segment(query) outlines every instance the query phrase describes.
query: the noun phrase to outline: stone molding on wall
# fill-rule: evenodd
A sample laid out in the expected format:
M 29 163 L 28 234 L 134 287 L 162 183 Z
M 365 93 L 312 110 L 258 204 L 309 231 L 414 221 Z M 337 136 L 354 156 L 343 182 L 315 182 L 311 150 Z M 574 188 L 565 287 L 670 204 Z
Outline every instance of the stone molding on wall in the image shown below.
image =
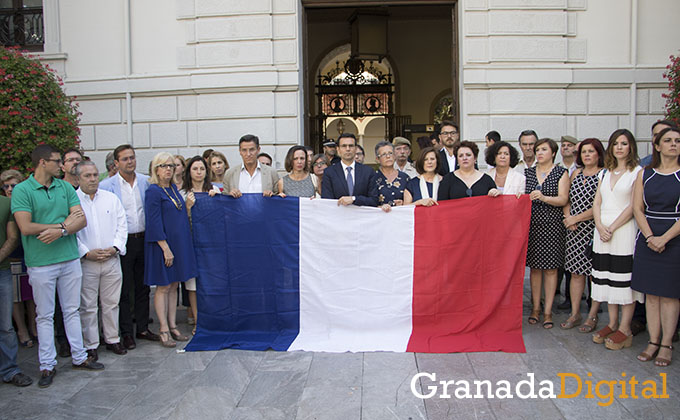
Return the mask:
M 585 63 L 587 59 L 587 45 L 585 40 L 577 39 L 577 11 L 586 10 L 586 0 L 466 0 L 462 19 L 463 33 L 464 62 L 472 64 L 479 63 L 529 62 L 534 63 L 558 62 L 565 63 Z

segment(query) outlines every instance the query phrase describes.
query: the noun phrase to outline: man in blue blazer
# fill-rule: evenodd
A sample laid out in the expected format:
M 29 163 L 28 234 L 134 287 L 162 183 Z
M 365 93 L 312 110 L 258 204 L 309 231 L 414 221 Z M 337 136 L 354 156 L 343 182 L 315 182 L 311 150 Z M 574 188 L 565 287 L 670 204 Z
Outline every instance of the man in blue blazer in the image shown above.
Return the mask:
M 371 167 L 355 162 L 356 146 L 356 137 L 350 133 L 343 133 L 338 139 L 338 147 L 341 161 L 325 169 L 322 184 L 322 198 L 337 199 L 339 205 L 378 206 L 378 192 L 375 177 L 375 172 Z
M 149 286 L 144 284 L 144 242 L 145 220 L 144 206 L 145 194 L 149 184 L 149 177 L 136 172 L 136 156 L 133 147 L 127 143 L 114 149 L 114 162 L 118 168 L 117 174 L 102 181 L 99 188 L 114 193 L 121 201 L 125 210 L 128 227 L 128 236 L 126 244 L 127 254 L 121 257 L 121 264 L 123 280 L 119 305 L 119 323 L 123 348 L 130 350 L 136 348 L 132 315 L 133 312 L 136 322 L 136 338 L 154 341 L 158 341 L 159 337 L 148 329 L 149 311 Z M 130 293 L 134 289 L 134 302 L 130 302 Z

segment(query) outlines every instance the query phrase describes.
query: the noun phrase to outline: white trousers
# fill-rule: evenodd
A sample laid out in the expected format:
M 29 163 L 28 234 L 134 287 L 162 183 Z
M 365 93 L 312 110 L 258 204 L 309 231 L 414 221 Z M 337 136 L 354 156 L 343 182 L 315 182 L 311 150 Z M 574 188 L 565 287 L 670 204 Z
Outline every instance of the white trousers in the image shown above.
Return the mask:
M 114 344 L 120 342 L 119 333 L 119 302 L 121 294 L 122 280 L 122 272 L 119 257 L 116 256 L 102 262 L 93 261 L 82 259 L 82 281 L 80 311 L 80 317 L 83 334 L 83 342 L 85 349 L 96 349 L 99 345 L 98 310 L 97 300 L 99 296 L 101 307 L 104 338 L 107 344 Z
M 36 318 L 39 343 L 39 361 L 41 370 L 52 370 L 57 364 L 54 340 L 54 329 L 55 291 L 58 292 L 66 333 L 71 349 L 73 364 L 82 364 L 87 357 L 83 344 L 79 311 L 82 270 L 78 258 L 70 261 L 38 267 L 28 267 L 29 281 L 32 287 L 37 314 Z

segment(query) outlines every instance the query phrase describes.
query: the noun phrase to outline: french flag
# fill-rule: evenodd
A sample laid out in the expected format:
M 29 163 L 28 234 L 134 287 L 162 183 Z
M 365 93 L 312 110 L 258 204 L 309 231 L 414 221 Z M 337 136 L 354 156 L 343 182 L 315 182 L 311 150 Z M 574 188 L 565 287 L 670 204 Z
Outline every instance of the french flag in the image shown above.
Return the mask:
M 197 201 L 192 210 L 193 235 L 199 275 L 197 282 L 198 312 L 197 333 L 185 349 L 189 351 L 231 348 L 255 350 L 346 352 L 384 351 L 436 353 L 486 351 L 525 352 L 522 336 L 522 292 L 531 202 L 527 196 L 476 197 L 443 202 L 430 208 L 407 206 L 395 207 L 388 214 L 376 208 L 338 205 L 336 200 L 281 197 L 265 198 L 257 194 L 246 194 L 240 198 L 197 194 Z

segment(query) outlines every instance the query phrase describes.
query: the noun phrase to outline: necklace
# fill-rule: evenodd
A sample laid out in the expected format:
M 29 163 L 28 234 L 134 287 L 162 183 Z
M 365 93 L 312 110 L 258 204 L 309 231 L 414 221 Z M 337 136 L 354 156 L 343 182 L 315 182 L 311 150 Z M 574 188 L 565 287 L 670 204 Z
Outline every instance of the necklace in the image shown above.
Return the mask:
M 618 175 L 622 173 L 622 169 L 621 171 L 611 171 L 615 174 L 613 175 Z
M 175 197 L 174 199 L 167 191 L 165 187 L 161 187 L 168 197 L 179 211 L 180 210 L 182 209 L 182 205 L 180 200 L 178 196 L 176 195 L 175 190 L 171 188 L 172 192 Z
M 553 168 L 552 164 L 546 171 L 542 171 L 541 169 L 540 174 L 541 178 L 543 178 L 547 176 L 551 171 Z M 537 171 L 539 171 L 539 169 L 537 166 Z

